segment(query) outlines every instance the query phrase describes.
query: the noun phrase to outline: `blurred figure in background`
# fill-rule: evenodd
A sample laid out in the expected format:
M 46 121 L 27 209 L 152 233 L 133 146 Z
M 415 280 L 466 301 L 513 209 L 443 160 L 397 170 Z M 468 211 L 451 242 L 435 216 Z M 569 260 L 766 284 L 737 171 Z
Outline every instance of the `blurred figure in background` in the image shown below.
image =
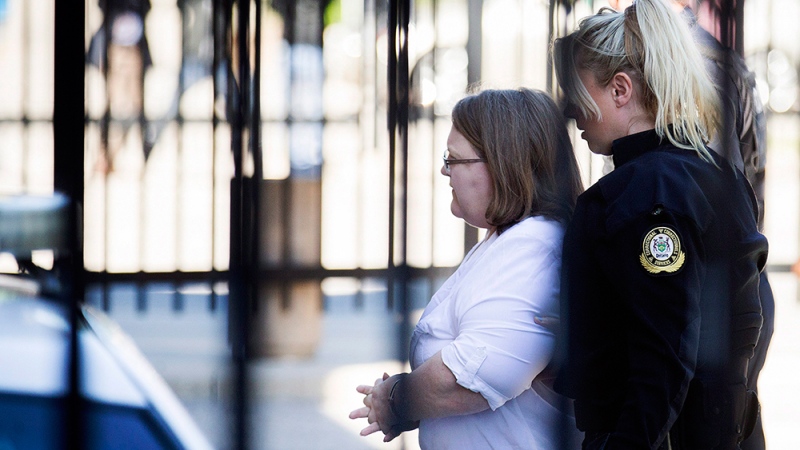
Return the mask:
M 92 36 L 87 56 L 87 62 L 97 67 L 105 75 L 108 107 L 101 123 L 102 141 L 102 149 L 95 166 L 95 170 L 108 173 L 114 170 L 114 157 L 125 146 L 130 130 L 139 124 L 141 143 L 146 161 L 152 146 L 146 143 L 145 137 L 147 125 L 143 111 L 143 97 L 144 77 L 145 71 L 153 65 L 145 33 L 145 18 L 151 7 L 150 0 L 100 0 L 98 3 L 104 15 L 103 24 Z

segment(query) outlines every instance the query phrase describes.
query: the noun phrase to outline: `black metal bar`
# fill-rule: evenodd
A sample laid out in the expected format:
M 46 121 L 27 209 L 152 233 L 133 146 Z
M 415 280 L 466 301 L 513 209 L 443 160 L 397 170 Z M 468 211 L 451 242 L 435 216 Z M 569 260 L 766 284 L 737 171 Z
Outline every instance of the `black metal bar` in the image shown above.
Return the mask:
M 736 26 L 734 21 L 735 19 L 735 7 L 734 0 L 725 0 L 721 2 L 719 10 L 720 42 L 726 47 L 731 48 L 735 48 L 736 43 L 735 36 L 735 32 Z
M 110 285 L 106 284 L 102 286 L 101 293 L 101 299 L 102 309 L 105 313 L 111 311 L 111 303 L 109 289 L 110 291 Z
M 142 313 L 147 311 L 148 301 L 148 296 L 145 287 L 146 280 L 137 280 L 135 284 L 136 284 L 136 311 Z M 108 285 L 107 288 L 111 288 Z
M 180 47 L 181 51 L 180 55 L 181 63 L 178 76 L 177 92 L 174 101 L 178 103 L 175 108 L 175 118 L 177 125 L 177 138 L 175 147 L 176 159 L 175 186 L 174 184 L 176 202 L 177 206 L 183 204 L 183 187 L 184 171 L 181 166 L 183 165 L 182 157 L 184 144 L 184 124 L 180 104 L 180 100 L 187 87 L 183 73 L 186 63 L 186 42 L 185 35 L 186 17 L 187 15 L 185 1 L 181 9 L 181 20 Z M 182 208 L 178 207 L 173 210 L 175 225 L 172 231 L 172 240 L 174 247 L 174 251 L 179 261 L 184 247 L 181 237 L 184 224 Z M 144 175 L 146 168 L 147 159 L 146 158 L 142 173 L 142 182 L 140 186 L 144 187 L 145 178 Z M 140 215 L 145 214 L 144 202 L 143 201 Z M 141 198 L 145 197 L 143 192 Z M 178 296 L 176 292 L 176 302 Z M 144 236 L 143 231 L 140 235 Z M 182 1 L 177 3 L 181 5 Z
M 65 447 L 69 449 L 82 449 L 84 440 L 84 420 L 80 390 L 80 356 L 78 334 L 80 307 L 84 296 L 83 263 L 81 216 L 84 188 L 83 168 L 84 162 L 84 46 L 85 11 L 82 7 L 76 8 L 73 2 L 55 1 L 54 64 L 54 98 L 53 121 L 54 149 L 54 189 L 64 194 L 70 199 L 67 228 L 69 233 L 67 252 L 56 252 L 58 267 L 63 285 L 62 299 L 69 305 L 71 330 L 69 344 L 69 364 L 67 373 L 69 390 L 66 401 L 64 427 Z
M 377 102 L 369 100 L 378 98 L 379 94 L 376 72 L 376 60 L 378 36 L 377 30 L 378 18 L 378 10 L 376 6 L 376 0 L 363 0 L 363 16 L 362 37 L 363 55 L 361 71 L 363 80 L 361 106 L 358 122 L 360 131 L 361 151 L 357 162 L 356 173 L 360 173 L 364 163 L 363 157 L 367 149 L 376 149 L 377 123 Z M 367 210 L 364 206 L 364 196 L 359 196 L 357 200 L 355 223 L 357 236 L 363 236 L 364 223 L 363 218 Z M 363 254 L 364 244 L 363 239 L 357 239 L 355 251 L 357 255 Z M 358 192 L 363 192 L 365 184 L 359 175 L 356 179 Z
M 296 122 L 293 112 L 292 104 L 295 100 L 293 84 L 295 80 L 295 65 L 292 61 L 295 57 L 295 49 L 297 42 L 297 1 L 287 1 L 284 6 L 284 37 L 287 42 L 292 60 L 287 67 L 288 74 L 287 99 L 288 111 L 285 119 L 286 129 L 289 136 L 289 150 L 291 154 L 292 142 L 292 128 Z M 289 267 L 289 258 L 291 254 L 291 232 L 292 228 L 291 213 L 291 198 L 293 186 L 291 182 L 285 182 L 280 192 L 280 229 L 280 248 L 278 260 L 281 267 Z M 283 311 L 289 307 L 290 299 L 290 287 L 288 282 L 282 279 L 278 285 L 279 297 Z M 291 177 L 291 161 L 290 163 L 290 179 Z
M 468 64 L 467 69 L 468 85 L 471 86 L 481 81 L 482 48 L 483 14 L 483 0 L 469 0 L 468 5 L 468 38 L 467 42 Z M 477 243 L 478 237 L 478 229 L 464 223 L 463 227 L 464 231 L 463 246 L 465 254 L 473 246 Z
M 175 312 L 179 312 L 184 310 L 185 306 L 185 296 L 182 291 L 186 286 L 180 283 L 176 283 L 172 285 L 173 290 L 172 295 L 172 310 Z
M 399 307 L 401 317 L 397 353 L 400 361 L 406 361 L 408 357 L 409 309 L 407 291 L 409 272 L 407 261 L 407 238 L 406 234 L 407 212 L 407 187 L 409 96 L 409 82 L 408 37 L 410 18 L 410 0 L 391 0 L 389 11 L 389 74 L 389 95 L 390 169 L 390 206 L 388 264 L 389 272 L 387 296 L 390 308 Z M 400 240 L 400 260 L 396 261 L 395 249 L 396 239 Z M 397 192 L 396 187 L 398 177 L 401 184 L 401 191 Z M 399 201 L 399 211 L 395 210 Z
M 28 97 L 30 77 L 26 72 L 21 81 L 21 86 L 23 98 L 22 120 L 24 127 L 22 146 L 23 153 L 21 170 L 22 174 L 22 185 L 24 193 L 28 191 L 29 141 L 28 110 Z M 23 36 L 28 36 L 29 30 L 29 24 L 33 22 L 31 12 L 31 8 L 27 2 L 22 2 L 19 6 L 22 10 L 22 15 L 24 19 L 22 23 L 23 29 Z M 23 63 L 26 71 L 32 66 L 27 60 L 33 53 L 30 48 L 29 39 L 25 38 L 20 44 L 22 48 L 22 56 L 26 59 Z
M 253 177 L 257 185 L 254 191 L 254 203 L 256 210 L 255 218 L 259 218 L 258 211 L 260 204 L 259 200 L 260 192 L 259 187 L 263 178 L 263 163 L 261 133 L 261 82 L 261 32 L 262 28 L 261 19 L 262 4 L 261 0 L 255 0 L 255 22 L 253 55 L 254 61 L 252 84 L 252 97 L 251 120 L 250 124 L 251 150 L 253 156 L 254 166 L 254 173 Z M 258 238 L 258 220 L 255 220 L 254 247 L 257 251 L 259 241 Z M 253 260 L 257 268 L 258 257 Z
M 102 159 L 107 169 L 111 167 L 112 162 L 109 145 L 110 145 L 110 131 L 111 115 L 110 104 L 111 92 L 108 81 L 109 77 L 109 58 L 108 51 L 111 40 L 111 31 L 112 21 L 108 3 L 114 0 L 99 0 L 98 3 L 103 14 L 101 29 L 102 41 L 100 60 L 100 68 L 105 82 L 106 100 L 101 127 L 101 153 L 97 156 Z M 103 200 L 103 267 L 107 267 L 109 256 L 109 209 L 110 203 L 108 191 L 108 178 L 106 173 L 104 177 Z
M 483 5 L 483 0 L 468 0 L 468 37 L 467 42 L 468 64 L 467 71 L 468 83 L 470 86 L 480 81 L 481 77 L 482 45 L 482 27 Z
M 139 103 L 141 107 L 138 114 L 139 132 L 144 160 L 139 176 L 139 218 L 138 222 L 139 236 L 138 256 L 140 261 L 145 261 L 146 247 L 143 242 L 146 235 L 147 195 L 147 179 L 146 175 L 149 150 L 144 150 L 148 143 L 148 122 L 145 111 L 145 83 L 147 67 L 146 55 L 148 55 L 146 29 L 147 15 L 150 3 L 140 2 L 137 13 L 142 20 L 142 36 L 137 43 L 137 48 L 141 57 L 142 62 L 139 73 L 141 84 L 139 92 Z M 173 237 L 177 247 L 175 254 L 181 255 L 177 231 Z M 176 229 L 180 228 L 180 215 L 176 213 Z M 137 296 L 142 297 L 143 288 L 137 285 Z M 175 185 L 180 186 L 181 170 L 177 170 L 178 181 Z M 180 191 L 177 191 L 176 203 L 181 205 Z M 180 147 L 178 147 L 178 154 L 176 159 L 180 165 Z M 179 86 L 183 80 L 179 77 Z M 180 212 L 180 207 L 175 209 Z
M 562 8 L 561 3 L 556 0 L 549 1 L 548 28 L 548 43 L 553 41 L 557 36 L 562 36 L 566 34 L 565 24 L 561 24 L 559 19 Z M 570 446 L 570 434 L 572 429 L 575 425 L 568 420 L 567 415 L 561 415 L 555 431 L 555 436 L 557 436 L 558 448 L 561 450 L 567 450 Z M 558 100 L 559 87 L 557 81 L 554 76 L 553 60 L 548 56 L 546 64 L 546 75 L 547 91 L 554 99 Z M 562 398 L 559 407 L 562 410 L 568 410 L 570 406 L 566 398 Z M 591 177 L 591 165 L 589 165 L 590 175 Z M 559 358 L 558 354 L 554 357 Z
M 436 98 L 430 106 L 420 105 L 414 105 L 421 110 L 421 114 L 416 114 L 414 119 L 409 120 L 418 121 L 422 119 L 422 115 L 429 120 L 431 132 L 431 146 L 437 159 L 435 159 L 434 168 L 431 172 L 431 187 L 436 186 L 437 178 L 442 176 L 440 171 L 435 170 L 435 167 L 438 162 L 438 153 L 437 149 L 441 148 L 437 132 Z M 436 77 L 435 73 L 438 54 L 439 44 L 438 34 L 434 34 L 434 40 L 430 55 L 430 67 L 431 73 L 434 73 L 434 85 Z M 438 14 L 439 0 L 433 0 L 431 6 L 431 22 L 434 30 L 439 29 Z M 431 208 L 429 225 L 432 232 L 431 240 L 433 244 L 435 233 L 432 231 L 436 229 L 436 202 L 431 202 Z M 430 254 L 430 261 L 435 261 L 435 245 L 431 245 Z M 421 90 L 422 75 L 421 77 L 422 70 L 419 70 L 419 80 L 416 88 Z M 472 60 L 469 56 L 469 49 L 468 52 L 468 84 L 469 79 L 470 65 Z M 423 60 L 418 60 L 416 64 L 421 65 Z
M 220 97 L 226 94 L 220 90 L 221 67 L 225 70 L 225 78 L 229 70 L 229 61 L 226 62 L 225 18 L 222 0 L 212 0 L 212 14 L 213 50 L 212 63 L 213 97 L 212 105 L 216 105 Z M 217 192 L 216 162 L 217 158 L 217 132 L 220 121 L 216 107 L 212 107 L 212 168 L 211 172 L 212 182 L 212 205 L 211 234 L 211 255 L 212 267 L 215 267 L 216 257 L 216 217 L 217 201 L 215 193 Z M 212 288 L 212 292 L 210 310 L 215 310 L 218 299 L 217 290 Z
M 411 0 L 401 0 L 398 14 L 400 29 L 400 42 L 398 68 L 398 107 L 399 115 L 398 131 L 401 142 L 402 162 L 399 175 L 402 183 L 400 221 L 402 228 L 399 232 L 401 241 L 401 269 L 398 290 L 401 295 L 400 304 L 401 320 L 399 348 L 400 361 L 408 361 L 408 342 L 410 337 L 409 322 L 410 307 L 408 295 L 409 269 L 407 261 L 408 236 L 407 232 L 408 214 L 408 165 L 409 157 L 408 153 L 409 143 L 408 131 L 409 127 L 409 98 L 410 87 L 409 58 L 409 29 L 411 14 Z
M 744 0 L 721 0 L 719 4 L 711 7 L 716 10 L 717 18 L 720 29 L 720 40 L 723 45 L 732 49 L 741 56 L 744 56 Z
M 241 158 L 242 153 L 241 142 L 241 124 L 242 116 L 240 108 L 236 107 L 242 100 L 239 96 L 240 90 L 234 88 L 235 80 L 231 76 L 228 81 L 228 101 L 234 103 L 235 107 L 229 107 L 231 114 L 229 118 L 231 129 L 231 145 L 234 161 L 234 177 L 231 183 L 230 230 L 230 249 L 229 322 L 229 338 L 231 346 L 234 375 L 234 430 L 238 434 L 234 436 L 233 448 L 241 450 L 245 448 L 245 440 L 241 434 L 244 421 L 244 405 L 245 400 L 240 383 L 244 378 L 245 367 L 243 345 L 243 339 L 241 335 L 243 310 L 242 304 L 244 296 L 244 277 L 242 263 L 242 242 L 243 178 L 241 168 L 242 163 Z M 229 20 L 226 25 L 229 29 L 232 25 L 229 15 Z M 229 14 L 231 4 L 225 14 Z
M 387 266 L 389 270 L 388 298 L 387 299 L 389 308 L 394 308 L 395 297 L 394 292 L 394 270 L 390 270 L 395 267 L 395 243 L 396 173 L 396 148 L 397 110 L 397 63 L 398 56 L 396 51 L 397 45 L 398 21 L 397 12 L 398 2 L 403 0 L 390 0 L 388 12 L 387 40 L 388 46 L 387 76 L 388 102 L 387 120 L 389 135 L 389 195 L 388 204 L 389 210 L 388 233 L 388 257 Z
M 183 272 L 179 271 L 171 272 L 143 272 L 138 272 L 121 273 L 99 272 L 85 272 L 85 279 L 87 284 L 97 283 L 98 284 L 134 282 L 171 282 L 175 281 L 186 282 L 211 282 L 228 281 L 229 276 L 229 272 L 225 271 L 195 272 Z
M 226 108 L 230 114 L 228 118 L 231 128 L 231 149 L 233 154 L 234 170 L 233 179 L 241 179 L 243 175 L 242 172 L 243 156 L 242 135 L 243 117 L 241 104 L 245 98 L 242 92 L 241 79 L 238 84 L 234 75 L 237 68 L 233 67 L 233 55 L 236 50 L 234 43 L 232 34 L 233 20 L 232 10 L 234 6 L 239 4 L 240 0 L 222 0 L 226 2 L 226 9 L 224 14 L 226 18 L 225 26 L 226 40 L 226 54 L 231 66 L 231 73 L 227 81 L 227 93 L 228 105 Z M 241 206 L 237 204 L 237 209 Z
M 546 60 L 546 89 L 548 94 L 555 99 L 558 100 L 556 96 L 557 88 L 556 84 L 554 82 L 554 70 L 552 58 L 548 57 Z M 549 3 L 547 44 L 548 42 L 548 47 L 555 37 L 555 16 L 557 9 L 555 0 L 551 0 Z
M 734 15 L 735 26 L 734 33 L 735 44 L 734 49 L 740 56 L 744 57 L 744 0 L 736 1 L 736 5 Z
M 206 282 L 210 283 L 227 282 L 233 278 L 232 272 L 221 271 L 213 271 L 211 272 L 142 272 L 120 273 L 98 272 L 85 272 L 85 279 L 87 284 L 106 284 L 139 282 L 173 282 L 177 283 Z M 366 269 L 362 268 L 346 269 L 330 269 L 319 267 L 260 267 L 257 272 L 257 279 L 320 280 L 327 278 L 388 278 L 391 269 Z M 421 268 L 409 267 L 407 271 L 410 279 L 424 278 L 429 275 L 435 277 L 448 277 L 457 267 L 433 267 Z M 771 265 L 770 268 L 785 268 L 784 272 L 789 270 L 789 266 Z
M 238 108 L 235 108 L 235 119 L 233 138 L 238 141 L 234 148 L 234 155 L 238 158 L 235 181 L 238 209 L 235 214 L 232 208 L 232 222 L 236 221 L 237 230 L 231 229 L 232 234 L 238 234 L 238 238 L 231 248 L 231 273 L 237 275 L 232 279 L 230 301 L 233 327 L 232 332 L 232 354 L 234 365 L 234 390 L 235 394 L 234 405 L 235 428 L 234 449 L 245 450 L 249 447 L 249 436 L 248 417 L 249 407 L 248 394 L 249 390 L 248 363 L 250 338 L 249 334 L 250 301 L 253 295 L 254 283 L 251 251 L 253 199 L 254 183 L 249 183 L 243 172 L 244 160 L 247 157 L 243 140 L 248 134 L 249 119 L 252 113 L 250 77 L 249 31 L 250 13 L 250 0 L 234 0 L 238 10 L 236 29 L 236 50 L 238 58 Z M 237 248 L 234 254 L 234 244 Z
M 259 277 L 260 261 L 260 244 L 261 228 L 260 224 L 261 196 L 261 188 L 263 177 L 263 163 L 261 143 L 261 105 L 260 101 L 261 47 L 261 0 L 255 0 L 255 19 L 254 44 L 252 54 L 254 62 L 252 81 L 248 78 L 248 87 L 252 89 L 252 95 L 248 92 L 246 104 L 248 105 L 250 122 L 249 126 L 250 150 L 253 159 L 254 171 L 250 188 L 250 195 L 249 254 L 248 268 L 249 306 L 257 305 L 259 301 L 260 286 L 264 278 Z M 245 346 L 243 365 L 239 376 L 242 387 L 237 393 L 246 401 L 241 401 L 240 433 L 241 437 L 242 449 L 249 448 L 249 404 L 248 400 L 250 383 L 247 371 L 250 354 L 249 350 L 251 338 L 251 312 L 253 308 L 244 308 L 242 336 Z M 245 0 L 248 4 L 247 14 L 241 13 L 250 21 L 249 0 Z M 250 74 L 249 60 L 250 52 L 248 51 L 247 75 Z M 249 35 L 249 29 L 244 29 L 248 32 L 241 34 Z M 260 324 L 265 328 L 268 324 Z
M 208 309 L 211 312 L 215 312 L 218 306 L 219 300 L 219 295 L 217 292 L 216 283 L 209 283 L 209 287 L 211 291 L 209 298 L 209 302 Z

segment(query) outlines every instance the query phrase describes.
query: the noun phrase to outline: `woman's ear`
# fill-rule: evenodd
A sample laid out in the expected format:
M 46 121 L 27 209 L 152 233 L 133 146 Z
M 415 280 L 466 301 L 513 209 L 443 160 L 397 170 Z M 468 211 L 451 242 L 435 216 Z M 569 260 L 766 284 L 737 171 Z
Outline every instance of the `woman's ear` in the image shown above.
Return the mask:
M 609 84 L 614 102 L 617 107 L 621 107 L 626 105 L 632 99 L 634 90 L 633 87 L 633 83 L 630 77 L 624 72 L 617 72 L 612 78 Z

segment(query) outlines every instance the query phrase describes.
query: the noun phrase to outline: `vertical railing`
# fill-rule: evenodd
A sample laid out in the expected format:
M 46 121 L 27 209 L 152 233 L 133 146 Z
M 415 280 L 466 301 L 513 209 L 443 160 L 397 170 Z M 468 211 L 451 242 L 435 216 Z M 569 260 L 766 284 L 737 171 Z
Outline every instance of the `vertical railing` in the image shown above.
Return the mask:
M 236 29 L 234 50 L 237 58 L 238 87 L 232 78 L 228 86 L 228 98 L 234 103 L 233 113 L 230 119 L 232 132 L 232 151 L 234 158 L 234 177 L 231 188 L 231 228 L 230 273 L 230 336 L 234 375 L 234 449 L 241 450 L 249 449 L 249 402 L 250 380 L 248 372 L 250 353 L 250 314 L 256 293 L 255 279 L 258 268 L 258 238 L 254 233 L 257 214 L 258 189 L 260 180 L 254 177 L 248 177 L 244 172 L 246 159 L 251 156 L 260 161 L 258 142 L 254 138 L 254 130 L 259 128 L 259 115 L 253 106 L 251 92 L 253 83 L 259 83 L 258 79 L 251 81 L 250 52 L 250 0 L 234 0 L 230 6 L 237 9 L 237 18 Z
M 409 73 L 408 36 L 410 17 L 410 0 L 390 0 L 388 15 L 388 121 L 390 154 L 389 159 L 389 191 L 388 292 L 388 306 L 393 309 L 399 308 L 401 316 L 397 353 L 398 357 L 401 361 L 407 361 L 408 357 L 409 316 L 408 291 L 409 272 L 407 262 L 407 187 L 409 96 Z
M 68 248 L 66 254 L 57 253 L 57 270 L 62 282 L 62 299 L 70 308 L 70 332 L 67 373 L 69 390 L 66 401 L 64 427 L 65 447 L 71 450 L 83 449 L 84 438 L 84 419 L 80 389 L 81 363 L 78 338 L 79 310 L 84 294 L 82 233 L 81 222 L 84 187 L 83 169 L 84 165 L 84 31 L 85 13 L 83 8 L 76 8 L 74 4 L 61 1 L 55 3 L 54 66 L 54 98 L 53 121 L 54 149 L 54 189 L 69 197 L 68 225 Z
M 482 81 L 483 27 L 483 16 L 484 0 L 468 0 L 468 30 L 467 51 L 468 55 L 467 78 L 468 86 L 471 86 Z M 464 236 L 463 241 L 464 253 L 466 254 L 472 246 L 476 244 L 478 240 L 478 229 L 464 223 Z

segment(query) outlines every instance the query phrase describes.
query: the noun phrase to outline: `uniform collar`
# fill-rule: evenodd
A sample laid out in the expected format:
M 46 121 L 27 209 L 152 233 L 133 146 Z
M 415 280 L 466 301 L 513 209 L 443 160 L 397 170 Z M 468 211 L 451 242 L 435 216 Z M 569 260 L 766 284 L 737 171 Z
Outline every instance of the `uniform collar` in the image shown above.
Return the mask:
M 696 16 L 692 10 L 689 6 L 684 6 L 684 7 L 680 14 L 686 21 L 691 30 L 698 25 Z
M 653 130 L 643 131 L 614 140 L 612 144 L 612 154 L 615 167 L 619 167 L 641 155 L 657 148 L 662 144 L 662 138 Z

